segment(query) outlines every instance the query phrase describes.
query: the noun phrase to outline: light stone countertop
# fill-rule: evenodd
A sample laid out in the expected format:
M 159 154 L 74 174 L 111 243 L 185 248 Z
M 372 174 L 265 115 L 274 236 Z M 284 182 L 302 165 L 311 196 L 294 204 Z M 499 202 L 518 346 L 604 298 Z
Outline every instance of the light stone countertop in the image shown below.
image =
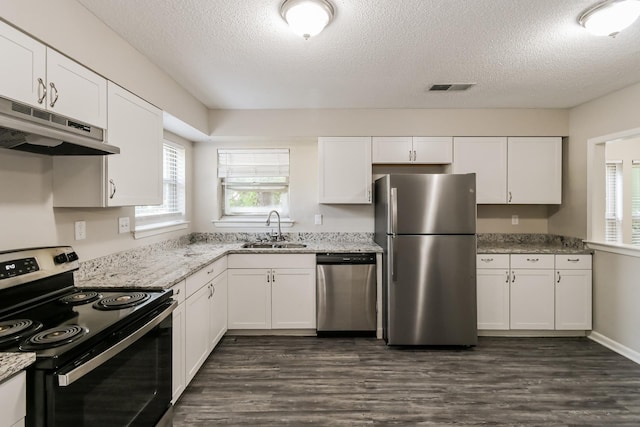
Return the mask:
M 203 267 L 228 254 L 246 253 L 253 254 L 312 254 L 330 252 L 369 252 L 382 253 L 382 248 L 373 242 L 364 242 L 310 241 L 305 248 L 251 249 L 241 248 L 244 242 L 226 243 L 195 243 L 184 246 L 152 252 L 140 257 L 129 257 L 125 251 L 119 258 L 117 254 L 105 258 L 102 262 L 92 262 L 93 268 L 75 274 L 75 285 L 80 288 L 132 288 L 165 289 L 171 287 Z
M 590 254 L 594 251 L 585 248 L 565 247 L 557 245 L 539 244 L 527 244 L 505 243 L 490 243 L 484 244 L 478 243 L 477 252 L 479 254 L 535 254 Z
M 0 353 L 0 383 L 34 363 L 36 359 L 36 353 Z

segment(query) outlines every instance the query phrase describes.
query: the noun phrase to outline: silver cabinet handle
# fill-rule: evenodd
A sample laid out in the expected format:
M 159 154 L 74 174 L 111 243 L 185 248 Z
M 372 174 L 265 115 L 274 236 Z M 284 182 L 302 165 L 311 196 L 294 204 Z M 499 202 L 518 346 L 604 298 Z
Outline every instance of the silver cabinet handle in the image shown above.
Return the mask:
M 373 201 L 371 199 L 371 190 L 368 190 L 367 192 L 367 196 L 368 202 L 369 202 Z
M 415 162 L 417 159 L 417 153 L 414 149 L 413 154 L 413 161 Z
M 568 258 L 567 257 L 567 261 L 570 262 L 579 262 L 579 258 L 574 259 Z
M 38 78 L 38 104 L 42 104 L 47 95 L 47 88 L 44 82 L 41 78 Z
M 50 85 L 51 90 L 50 95 L 51 100 L 50 105 L 50 107 L 54 107 L 58 99 L 58 91 L 53 82 L 51 82 Z
M 211 296 L 213 297 L 215 294 L 215 287 L 212 283 L 211 288 Z
M 272 276 L 271 274 L 272 279 L 272 283 L 275 283 L 276 280 L 275 279 L 276 275 L 275 277 L 275 273 L 276 272 L 272 271 Z
M 527 258 L 526 260 L 529 262 L 534 262 L 534 263 L 539 261 L 539 258 Z
M 491 258 L 481 258 L 481 261 L 486 262 L 491 262 L 495 259 Z
M 512 193 L 510 192 L 508 192 L 509 197 L 508 200 L 509 204 L 512 200 Z
M 511 282 L 514 283 L 516 279 L 516 276 L 514 271 L 512 274 L 512 278 Z
M 412 150 L 409 150 L 409 161 L 412 161 Z
M 207 271 L 207 273 L 208 275 L 213 273 L 215 269 L 213 267 L 212 269 Z
M 61 386 L 68 386 L 78 380 L 115 356 L 127 348 L 141 338 L 168 317 L 178 304 L 177 301 L 173 301 L 168 307 L 157 316 L 123 340 L 81 365 L 65 374 L 58 374 L 58 384 Z
M 506 271 L 506 279 L 505 283 L 509 283 L 510 277 L 509 271 Z
M 561 276 L 560 271 L 557 271 L 557 283 L 560 283 L 561 279 Z
M 181 289 L 177 289 L 175 293 L 175 295 L 179 295 L 181 291 Z
M 116 189 L 117 191 L 116 185 L 113 179 L 109 179 L 109 183 L 110 183 L 112 189 L 109 198 L 112 199 L 113 199 L 115 194 L 116 194 Z
M 269 270 L 267 273 L 267 283 L 270 283 L 270 277 L 271 275 Z

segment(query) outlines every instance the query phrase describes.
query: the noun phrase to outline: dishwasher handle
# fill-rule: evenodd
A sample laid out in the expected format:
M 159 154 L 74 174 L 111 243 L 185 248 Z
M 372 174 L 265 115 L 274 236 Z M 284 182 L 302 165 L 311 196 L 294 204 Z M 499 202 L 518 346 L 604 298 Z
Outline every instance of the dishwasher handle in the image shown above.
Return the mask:
M 343 265 L 366 264 L 376 264 L 376 253 L 325 253 L 323 254 L 317 254 L 316 259 L 316 265 Z

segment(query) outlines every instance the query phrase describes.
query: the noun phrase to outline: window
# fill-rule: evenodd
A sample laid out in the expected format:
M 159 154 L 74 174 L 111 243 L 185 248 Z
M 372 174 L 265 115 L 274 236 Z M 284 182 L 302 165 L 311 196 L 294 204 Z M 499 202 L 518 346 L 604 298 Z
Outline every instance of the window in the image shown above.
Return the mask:
M 224 217 L 238 217 L 265 216 L 272 210 L 277 210 L 283 218 L 289 217 L 289 149 L 218 149 L 218 175 L 222 185 L 222 213 Z
M 632 160 L 632 171 L 631 175 L 632 181 L 631 187 L 632 191 L 631 196 L 631 215 L 632 219 L 631 242 L 632 245 L 640 246 L 640 160 Z
M 185 195 L 186 191 L 185 180 L 185 148 L 179 145 L 165 140 L 163 146 L 163 204 L 155 206 L 138 206 L 135 208 L 136 222 L 136 229 L 153 228 L 177 223 L 185 221 Z
M 622 243 L 622 161 L 606 161 L 606 190 L 605 235 L 605 241 Z

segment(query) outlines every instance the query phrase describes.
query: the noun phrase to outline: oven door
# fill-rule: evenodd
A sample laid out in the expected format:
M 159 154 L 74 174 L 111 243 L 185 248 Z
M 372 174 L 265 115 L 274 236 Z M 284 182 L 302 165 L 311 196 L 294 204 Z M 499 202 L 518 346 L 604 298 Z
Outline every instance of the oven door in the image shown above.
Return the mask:
M 177 303 L 173 302 L 160 313 L 156 313 L 153 318 L 142 321 L 125 338 L 84 363 L 74 363 L 53 373 L 44 374 L 42 380 L 45 384 L 46 395 L 35 412 L 44 415 L 43 419 L 27 420 L 28 425 L 52 426 L 153 426 L 171 417 L 172 312 Z

